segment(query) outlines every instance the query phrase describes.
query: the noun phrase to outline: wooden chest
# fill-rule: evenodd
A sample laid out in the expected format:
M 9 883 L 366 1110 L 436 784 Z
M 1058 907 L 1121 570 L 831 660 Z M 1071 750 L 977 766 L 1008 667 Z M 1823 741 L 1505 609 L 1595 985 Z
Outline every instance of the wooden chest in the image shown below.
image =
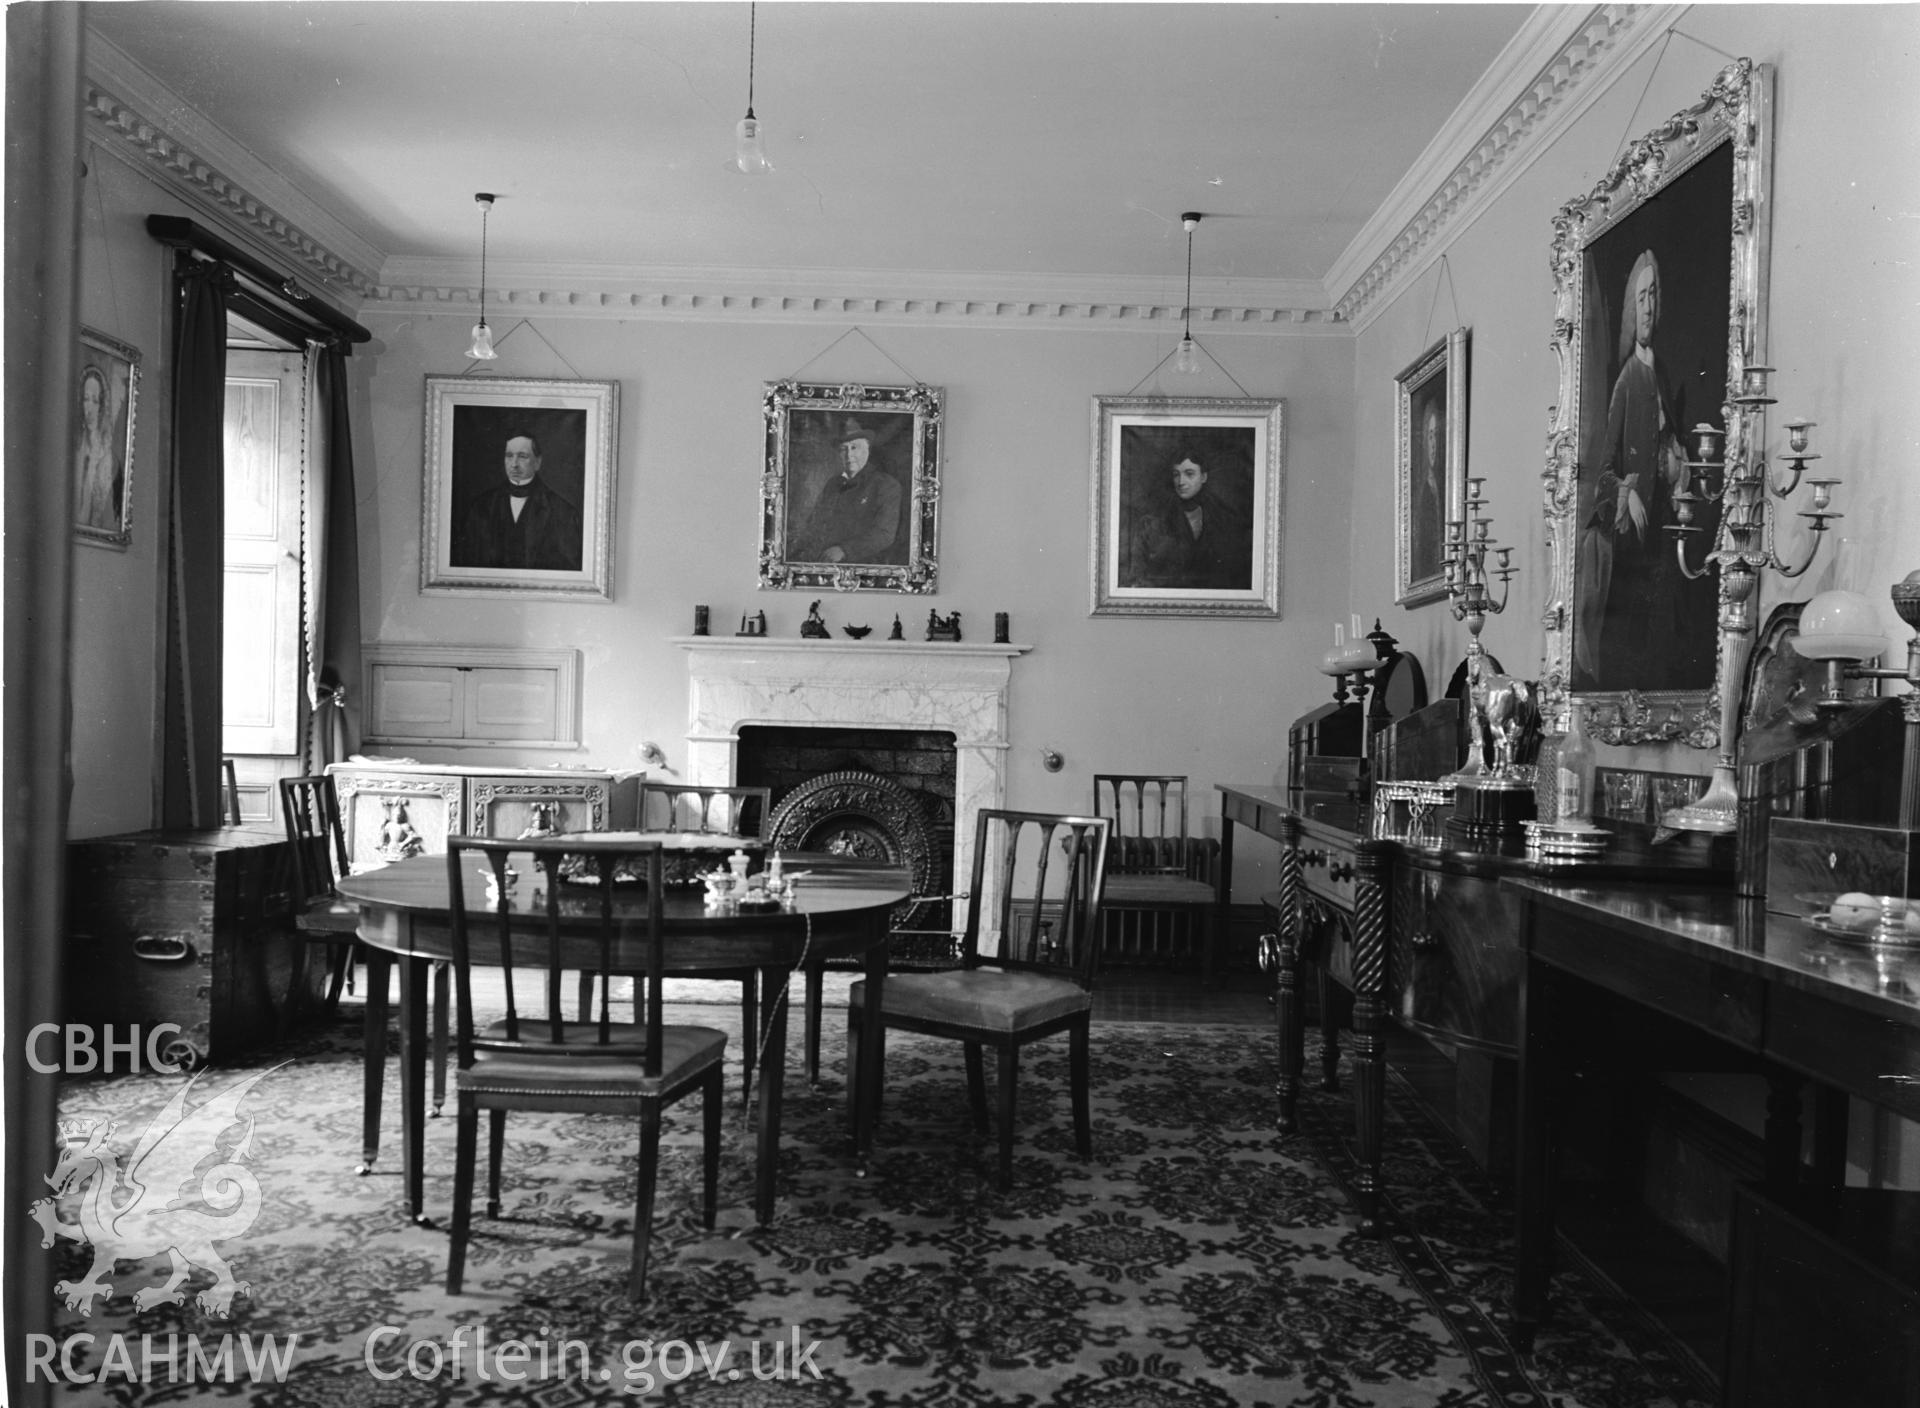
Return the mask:
M 208 831 L 136 833 L 70 843 L 68 851 L 68 930 L 65 951 L 65 1021 L 95 1029 L 94 1050 L 103 1049 L 99 1030 L 110 1025 L 115 1043 L 129 1041 L 128 1027 L 138 1026 L 143 1062 L 149 1031 L 158 1024 L 173 1023 L 182 1030 L 159 1046 L 164 1060 L 190 1068 L 231 1057 L 279 1033 L 290 1014 L 295 960 L 300 947 L 287 922 L 292 877 L 289 850 L 280 828 L 241 826 Z M 310 995 L 320 996 L 325 965 L 309 964 Z

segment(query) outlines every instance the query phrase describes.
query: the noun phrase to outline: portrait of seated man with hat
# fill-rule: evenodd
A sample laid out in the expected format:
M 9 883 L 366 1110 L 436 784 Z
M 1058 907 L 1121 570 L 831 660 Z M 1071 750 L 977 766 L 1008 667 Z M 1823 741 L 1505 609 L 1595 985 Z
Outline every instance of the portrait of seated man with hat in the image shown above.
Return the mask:
M 876 435 L 872 428 L 850 416 L 835 440 L 839 471 L 823 484 L 789 546 L 790 559 L 801 562 L 903 564 L 906 560 L 906 545 L 901 539 L 901 486 L 889 472 L 873 463 Z

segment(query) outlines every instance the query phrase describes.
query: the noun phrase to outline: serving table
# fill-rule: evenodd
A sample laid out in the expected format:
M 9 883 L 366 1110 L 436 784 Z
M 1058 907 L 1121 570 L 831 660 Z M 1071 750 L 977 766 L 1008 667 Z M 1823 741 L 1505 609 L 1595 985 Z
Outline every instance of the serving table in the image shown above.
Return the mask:
M 804 872 L 794 899 L 780 910 L 744 912 L 710 908 L 700 885 L 669 886 L 663 901 L 664 965 L 678 974 L 759 968 L 764 992 L 758 1089 L 755 1212 L 760 1224 L 772 1221 L 786 1042 L 784 986 L 813 958 L 860 958 L 877 1002 L 886 977 L 890 911 L 910 897 L 910 877 L 897 866 L 836 856 L 789 852 L 783 859 L 789 874 Z M 364 1169 L 377 1158 L 388 1011 L 388 970 L 396 961 L 399 968 L 404 1183 L 409 1215 L 422 1218 L 428 967 L 452 957 L 446 857 L 418 856 L 338 882 L 341 896 L 361 906 L 359 935 L 368 948 L 368 996 L 365 1031 Z M 878 1107 L 878 1043 L 865 1043 L 858 1073 L 861 1098 L 853 1101 L 855 1154 L 864 1160 L 873 1134 L 860 1113 Z M 597 923 L 598 891 L 582 885 L 579 904 L 563 904 L 562 932 L 573 909 L 584 931 Z M 499 963 L 492 937 L 482 925 L 469 933 L 472 958 L 477 965 Z M 645 920 L 645 888 L 620 886 L 615 906 Z M 509 899 L 516 912 L 530 912 L 542 884 L 528 875 Z M 469 910 L 488 908 L 485 879 L 477 872 L 464 878 Z M 644 966 L 637 951 L 630 964 L 614 963 L 637 974 Z
M 1801 1180 L 1800 1077 L 1812 1078 L 1826 1099 L 1815 1106 L 1841 1115 L 1839 1130 L 1815 1128 L 1812 1185 L 1837 1186 L 1844 1171 L 1844 1094 L 1910 1119 L 1920 1119 L 1920 951 L 1826 936 L 1803 919 L 1767 912 L 1764 901 L 1717 890 L 1599 888 L 1514 878 L 1505 884 L 1520 904 L 1524 958 L 1521 989 L 1520 1118 L 1516 1192 L 1518 1245 L 1513 1311 L 1518 1341 L 1529 1343 L 1545 1312 L 1553 1236 L 1554 1137 L 1560 1076 L 1580 1052 L 1581 1013 L 1598 992 L 1669 1019 L 1761 1064 L 1773 1086 L 1767 1112 L 1767 1187 L 1787 1197 Z M 1920 1339 L 1909 1322 L 1906 1351 L 1911 1357 Z M 1745 1372 L 1730 1353 L 1730 1385 Z M 1602 1052 L 1608 1062 L 1624 1061 L 1630 1052 Z M 1802 1317 L 1818 1315 L 1819 1306 L 1805 1306 Z
M 1654 845 L 1649 828 L 1614 822 L 1607 851 L 1587 860 L 1544 859 L 1528 856 L 1523 836 L 1473 842 L 1451 827 L 1429 845 L 1370 839 L 1298 812 L 1284 788 L 1216 784 L 1222 796 L 1222 904 L 1228 903 L 1235 828 L 1249 829 L 1281 846 L 1275 941 L 1262 958 L 1275 980 L 1278 1128 L 1292 1131 L 1304 1065 L 1303 967 L 1312 967 L 1319 983 L 1322 1086 L 1333 1090 L 1340 1050 L 1336 1006 L 1350 994 L 1356 1151 L 1355 1191 L 1363 1230 L 1376 1231 L 1382 1184 L 1386 1023 L 1391 1020 L 1442 1048 L 1454 1062 L 1456 1133 L 1481 1166 L 1500 1179 L 1511 1166 L 1518 1048 L 1522 923 L 1517 899 L 1501 885 L 1509 877 L 1551 877 L 1592 883 L 1732 884 L 1734 855 L 1726 839 L 1688 833 Z

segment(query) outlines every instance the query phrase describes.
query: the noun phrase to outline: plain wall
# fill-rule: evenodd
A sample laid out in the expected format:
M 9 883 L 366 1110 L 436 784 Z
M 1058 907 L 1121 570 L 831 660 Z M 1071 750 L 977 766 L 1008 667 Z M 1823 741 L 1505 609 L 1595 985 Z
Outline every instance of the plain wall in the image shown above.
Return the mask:
M 960 611 L 966 640 L 989 640 L 994 612 L 1009 612 L 1014 643 L 1033 647 L 1012 665 L 1008 805 L 1084 811 L 1095 771 L 1186 772 L 1204 829 L 1218 831 L 1216 781 L 1272 783 L 1283 769 L 1287 723 L 1316 704 L 1329 682 L 1299 665 L 1325 650 L 1327 621 L 1347 611 L 1345 550 L 1353 436 L 1351 338 L 1335 333 L 1201 338 L 1230 373 L 1145 378 L 1173 346 L 1165 329 L 1130 332 L 873 326 L 841 341 L 846 326 L 496 318 L 497 376 L 615 379 L 620 389 L 611 603 L 420 594 L 424 377 L 464 372 L 469 319 L 368 314 L 379 362 L 371 383 L 375 484 L 362 544 L 369 641 L 564 645 L 582 652 L 582 751 L 487 750 L 493 760 L 638 768 L 642 742 L 658 742 L 674 772 L 685 774 L 686 656 L 669 638 L 690 634 L 694 604 L 709 605 L 716 634 L 731 634 L 742 615 L 765 610 L 772 636 L 794 638 L 813 599 L 831 626 L 867 624 L 884 637 L 897 611 L 910 640 L 923 638 L 928 610 Z M 1095 395 L 1240 395 L 1285 400 L 1281 620 L 1089 616 L 1090 429 Z M 915 379 L 944 388 L 936 594 L 759 589 L 764 383 L 797 375 L 804 380 L 903 385 Z M 1041 768 L 1043 748 L 1066 757 L 1059 774 Z M 412 755 L 451 762 L 458 751 L 414 749 Z

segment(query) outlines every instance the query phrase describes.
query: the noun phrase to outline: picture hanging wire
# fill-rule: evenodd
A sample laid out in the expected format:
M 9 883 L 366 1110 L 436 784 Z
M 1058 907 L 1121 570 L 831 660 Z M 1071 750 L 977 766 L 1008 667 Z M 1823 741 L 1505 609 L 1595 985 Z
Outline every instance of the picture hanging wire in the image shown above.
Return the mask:
M 529 319 L 522 319 L 496 339 L 493 344 L 496 350 L 505 345 L 508 339 L 523 326 L 530 329 L 548 348 L 576 379 L 585 379 L 551 340 L 545 337 Z M 461 375 L 472 375 L 479 364 L 478 360 L 470 360 Z
M 1196 340 L 1192 340 L 1194 347 L 1206 356 L 1209 361 L 1233 384 L 1243 398 L 1251 398 L 1251 394 L 1214 355 Z M 1131 388 L 1124 394 L 1130 396 L 1135 394 L 1145 385 L 1172 359 L 1178 355 L 1179 349 L 1177 345 L 1174 350 L 1167 353 Z
M 1669 26 L 1663 33 L 1661 44 L 1656 54 L 1654 63 L 1615 148 L 1616 159 L 1625 148 L 1631 133 L 1635 131 L 1641 109 L 1673 38 L 1677 36 L 1719 55 L 1730 63 L 1737 62 L 1737 57 L 1680 30 L 1675 26 Z
M 1450 265 L 1447 255 L 1443 254 L 1440 260 L 1439 268 L 1448 290 L 1453 312 L 1452 326 L 1461 327 L 1460 314 L 1451 276 Z M 1426 347 L 1430 336 L 1433 312 L 1436 307 L 1440 288 L 1440 280 L 1436 280 L 1435 290 L 1429 309 L 1426 322 L 1419 344 L 1422 349 Z
M 857 324 L 848 329 L 811 357 L 785 379 L 796 382 L 806 370 L 849 337 L 857 334 L 904 374 L 913 385 L 918 386 L 925 384 L 896 358 L 876 342 Z

